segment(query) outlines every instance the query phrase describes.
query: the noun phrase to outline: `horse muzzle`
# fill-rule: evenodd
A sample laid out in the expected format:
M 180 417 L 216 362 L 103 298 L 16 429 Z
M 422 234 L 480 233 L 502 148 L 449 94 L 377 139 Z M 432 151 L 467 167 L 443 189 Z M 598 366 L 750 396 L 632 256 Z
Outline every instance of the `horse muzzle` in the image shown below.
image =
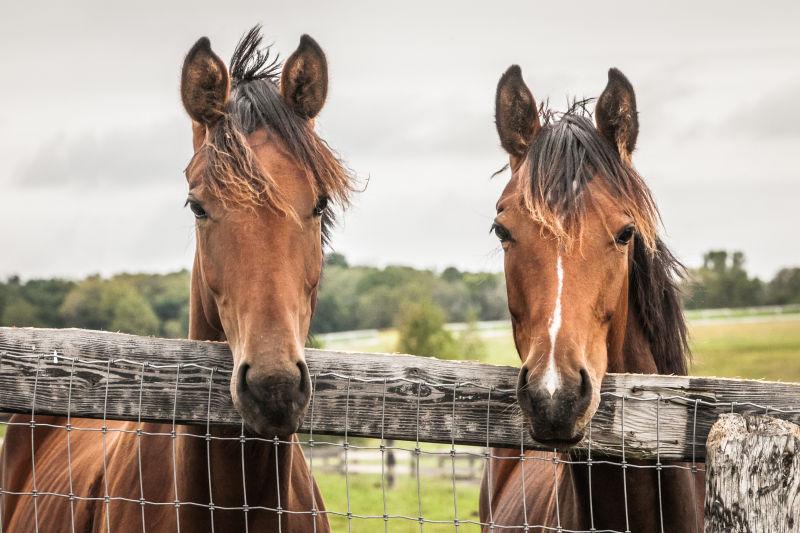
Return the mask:
M 592 383 L 588 373 L 585 369 L 581 369 L 576 376 L 561 376 L 559 387 L 554 390 L 549 390 L 538 380 L 534 382 L 529 377 L 527 369 L 523 367 L 520 372 L 517 390 L 518 402 L 527 422 L 530 435 L 536 441 L 553 447 L 566 447 L 579 443 L 583 437 L 582 421 L 586 420 L 587 410 L 591 407 L 593 390 Z
M 301 360 L 294 365 L 288 365 L 284 368 L 264 370 L 260 370 L 244 362 L 240 364 L 234 378 L 234 403 L 248 429 L 264 437 L 286 437 L 296 432 L 302 423 L 311 395 L 311 383 L 308 368 L 305 362 Z

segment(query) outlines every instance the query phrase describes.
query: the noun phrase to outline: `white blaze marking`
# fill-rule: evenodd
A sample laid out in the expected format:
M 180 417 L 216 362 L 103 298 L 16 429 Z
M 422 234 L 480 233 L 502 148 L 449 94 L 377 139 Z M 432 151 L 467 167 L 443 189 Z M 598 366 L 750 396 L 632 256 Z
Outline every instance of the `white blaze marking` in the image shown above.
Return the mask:
M 557 293 L 553 313 L 550 320 L 548 329 L 550 344 L 550 351 L 548 357 L 548 364 L 546 372 L 543 378 L 544 385 L 551 397 L 557 389 L 560 381 L 558 372 L 555 362 L 555 350 L 557 337 L 561 324 L 562 305 L 561 303 L 563 283 L 564 276 L 561 257 L 559 253 L 557 260 L 556 270 L 557 272 Z

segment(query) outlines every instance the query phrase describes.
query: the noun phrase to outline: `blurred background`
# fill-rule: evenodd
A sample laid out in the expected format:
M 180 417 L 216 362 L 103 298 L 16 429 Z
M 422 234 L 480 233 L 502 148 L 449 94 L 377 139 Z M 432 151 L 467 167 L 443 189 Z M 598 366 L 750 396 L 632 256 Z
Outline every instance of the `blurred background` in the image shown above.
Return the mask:
M 187 335 L 188 275 L 194 250 L 193 216 L 182 207 L 187 189 L 182 172 L 191 155 L 190 123 L 181 106 L 178 89 L 182 58 L 199 36 L 208 35 L 216 52 L 226 59 L 246 29 L 260 21 L 275 50 L 287 58 L 304 32 L 313 36 L 327 52 L 330 71 L 329 99 L 318 121 L 319 131 L 368 185 L 344 217 L 332 239 L 310 345 L 346 350 L 394 351 L 515 365 L 517 358 L 508 326 L 501 249 L 488 231 L 507 172 L 489 179 L 506 161 L 493 125 L 494 90 L 499 77 L 510 64 L 519 64 L 537 99 L 563 109 L 569 97 L 596 97 L 605 86 L 607 68 L 617 66 L 631 79 L 637 94 L 642 129 L 633 162 L 651 186 L 663 216 L 665 239 L 690 270 L 683 291 L 691 325 L 694 373 L 800 381 L 800 170 L 799 3 L 782 0 L 766 4 L 680 1 L 657 5 L 634 2 L 506 3 L 423 2 L 193 2 L 82 2 L 4 5 L 0 29 L 0 325 L 78 327 L 174 337 Z M 368 477 L 354 479 L 354 505 L 371 506 L 375 481 Z M 475 484 L 467 484 L 458 497 L 473 505 Z M 341 476 L 320 474 L 323 487 L 339 482 Z M 398 489 L 393 506 L 412 505 Z M 340 490 L 323 490 L 336 506 Z
M 779 1 L 762 8 L 725 2 L 683 3 L 645 7 L 636 2 L 570 4 L 569 9 L 551 2 L 469 6 L 456 2 L 359 3 L 193 2 L 123 4 L 96 2 L 56 3 L 36 9 L 16 3 L 6 7 L 0 25 L 0 91 L 0 227 L 3 237 L 0 276 L 0 323 L 9 325 L 74 326 L 168 336 L 186 335 L 188 275 L 194 248 L 193 217 L 182 205 L 187 191 L 182 172 L 191 154 L 189 122 L 178 98 L 179 71 L 183 56 L 199 36 L 208 35 L 220 56 L 228 58 L 242 33 L 259 21 L 275 52 L 288 57 L 304 32 L 315 37 L 327 53 L 331 73 L 329 99 L 317 123 L 321 133 L 367 185 L 334 233 L 315 324 L 316 342 L 342 348 L 394 349 L 514 362 L 515 354 L 505 329 L 507 316 L 500 247 L 488 231 L 507 172 L 489 179 L 506 161 L 493 126 L 494 89 L 502 71 L 517 62 L 538 100 L 562 109 L 570 97 L 596 97 L 605 85 L 607 68 L 615 66 L 626 72 L 637 92 L 642 129 L 634 162 L 652 188 L 663 216 L 665 239 L 690 270 L 685 292 L 687 309 L 772 307 L 757 310 L 692 314 L 697 372 L 800 380 L 798 339 L 788 342 L 771 362 L 754 355 L 730 360 L 728 348 L 712 359 L 716 329 L 704 326 L 714 316 L 726 339 L 744 328 L 724 329 L 723 323 L 748 321 L 748 354 L 766 353 L 754 340 L 765 330 L 770 344 L 799 332 L 795 304 L 800 304 L 799 180 L 800 109 L 793 100 L 800 92 L 799 4 Z M 417 314 L 442 323 L 475 324 L 475 328 L 455 325 L 430 346 L 402 344 L 394 328 L 409 324 Z M 371 330 L 371 334 L 327 335 L 352 330 Z M 476 339 L 458 344 L 460 331 Z

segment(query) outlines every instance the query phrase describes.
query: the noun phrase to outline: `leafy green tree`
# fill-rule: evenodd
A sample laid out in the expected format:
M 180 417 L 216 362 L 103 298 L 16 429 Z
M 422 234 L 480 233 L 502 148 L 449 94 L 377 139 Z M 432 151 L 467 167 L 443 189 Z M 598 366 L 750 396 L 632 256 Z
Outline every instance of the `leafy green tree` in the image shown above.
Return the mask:
M 487 356 L 487 350 L 486 345 L 481 337 L 477 322 L 477 313 L 472 309 L 468 314 L 464 329 L 460 331 L 457 338 L 458 352 L 462 359 L 475 360 L 484 360 Z
M 481 320 L 495 320 L 508 318 L 504 277 L 502 273 L 464 273 L 453 267 L 449 267 L 439 274 L 429 270 L 420 270 L 403 266 L 388 266 L 384 268 L 349 266 L 343 256 L 331 254 L 327 259 L 322 281 L 319 288 L 312 332 L 317 333 L 358 329 L 387 328 L 395 325 L 395 318 L 405 305 L 429 299 L 444 310 L 446 322 L 463 322 L 473 310 Z
M 0 283 L 0 321 L 2 321 L 2 318 L 6 304 L 10 299 L 10 286 L 6 283 Z M 4 322 L 0 322 L 0 324 L 5 324 Z
M 464 273 L 463 280 L 469 292 L 471 302 L 478 311 L 478 315 L 481 320 L 503 320 L 509 318 L 506 290 L 505 277 L 502 272 L 498 273 L 480 272 L 476 273 Z
M 60 314 L 66 325 L 70 327 L 79 327 L 89 329 L 107 329 L 110 319 L 108 315 L 109 311 L 103 302 L 103 280 L 98 276 L 90 276 L 73 288 L 66 297 L 60 309 Z
M 431 356 L 442 358 L 457 358 L 457 345 L 451 333 L 444 328 L 444 314 L 442 310 L 430 301 L 422 301 L 422 302 L 406 305 L 398 317 L 398 340 L 397 351 L 414 355 Z
M 325 256 L 325 267 L 336 267 L 347 268 L 350 266 L 344 255 L 340 253 L 333 252 Z
M 362 328 L 358 304 L 359 293 L 357 288 L 367 267 L 343 267 L 334 265 L 326 267 L 323 271 L 322 281 L 318 290 L 317 303 L 311 329 L 315 333 L 322 333 L 334 331 L 344 331 Z
M 35 306 L 23 298 L 19 297 L 10 301 L 6 304 L 0 319 L 1 325 L 23 327 L 39 327 L 47 325 L 42 323 L 37 315 L 37 310 Z
M 481 358 L 483 351 L 476 324 L 478 320 L 499 320 L 508 318 L 505 281 L 503 273 L 465 272 L 450 266 L 440 273 L 394 265 L 383 268 L 350 265 L 343 255 L 334 253 L 327 256 L 322 281 L 318 290 L 316 310 L 311 329 L 313 333 L 392 327 L 413 308 L 433 306 L 441 316 L 441 322 L 468 322 L 467 328 L 455 336 L 455 350 L 464 357 Z M 51 327 L 77 326 L 93 329 L 108 329 L 172 337 L 186 337 L 188 332 L 190 272 L 183 270 L 168 274 L 119 274 L 107 280 L 94 275 L 77 282 L 60 279 L 35 279 L 24 282 L 16 275 L 0 283 L 0 325 Z M 694 270 L 684 288 L 687 308 L 747 306 L 800 303 L 800 267 L 784 268 L 767 284 L 747 274 L 744 253 L 713 250 L 705 254 L 702 267 Z M 435 351 L 440 356 L 447 353 L 446 335 L 433 336 L 440 344 Z M 412 347 L 403 351 L 423 349 Z
M 444 310 L 448 322 L 465 322 L 470 313 L 477 313 L 480 304 L 475 301 L 468 286 L 459 279 L 454 280 L 451 278 L 448 282 L 443 274 L 441 278 L 434 284 L 432 292 L 432 299 Z
M 463 274 L 456 268 L 451 266 L 446 268 L 441 275 L 441 279 L 447 282 L 452 283 L 459 282 L 462 280 Z
M 685 302 L 686 308 L 711 308 L 757 306 L 764 303 L 764 285 L 758 278 L 750 278 L 745 269 L 745 257 L 743 253 L 738 251 L 731 254 L 723 250 L 712 250 L 705 254 L 702 267 L 690 272 L 690 278 L 687 289 L 688 295 Z
M 390 327 L 400 305 L 402 296 L 397 290 L 389 286 L 380 285 L 373 287 L 358 298 L 358 329 L 371 329 L 375 328 L 380 329 Z
M 781 269 L 769 283 L 766 288 L 768 303 L 778 305 L 795 304 L 800 304 L 800 267 L 794 267 Z
M 159 321 L 151 306 L 131 282 L 122 278 L 108 280 L 104 280 L 97 276 L 93 276 L 76 285 L 67 296 L 61 308 L 61 314 L 64 321 L 68 326 L 105 330 L 118 331 L 135 334 L 159 334 Z
M 124 275 L 113 278 L 128 281 L 133 284 L 146 300 L 158 318 L 160 325 L 158 334 L 167 337 L 186 337 L 188 333 L 189 295 L 190 275 L 185 269 L 181 271 L 164 275 Z
M 159 319 L 145 298 L 132 286 L 121 285 L 110 292 L 109 297 L 114 298 L 106 303 L 113 317 L 108 326 L 108 330 L 144 335 L 155 335 L 159 333 Z
M 74 282 L 57 279 L 36 279 L 22 283 L 19 277 L 14 276 L 8 279 L 7 284 L 0 284 L 0 324 L 7 325 L 43 327 L 64 327 L 58 311 L 66 295 L 74 285 Z
M 34 279 L 26 282 L 21 288 L 21 293 L 27 301 L 31 303 L 36 309 L 36 314 L 40 325 L 47 327 L 63 327 L 64 325 L 59 313 L 59 309 L 63 302 L 67 294 L 71 291 L 75 284 L 74 282 L 61 279 Z

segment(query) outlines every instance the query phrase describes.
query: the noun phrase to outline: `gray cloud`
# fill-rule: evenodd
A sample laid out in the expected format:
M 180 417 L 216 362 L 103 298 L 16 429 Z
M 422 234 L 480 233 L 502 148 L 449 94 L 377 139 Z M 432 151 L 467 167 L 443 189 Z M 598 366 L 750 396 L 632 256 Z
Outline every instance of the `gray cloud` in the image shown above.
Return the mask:
M 150 125 L 99 133 L 84 133 L 74 136 L 63 134 L 53 138 L 38 148 L 32 157 L 23 162 L 15 174 L 15 182 L 23 187 L 120 186 L 140 186 L 152 182 L 169 179 L 176 179 L 181 173 L 191 154 L 191 136 L 188 119 L 172 119 Z
M 772 138 L 800 138 L 800 84 L 800 79 L 793 83 L 789 83 L 775 89 L 768 94 L 760 97 L 755 103 L 743 105 L 722 122 L 720 130 L 724 132 L 748 136 L 755 139 Z
M 687 264 L 695 263 L 703 250 L 716 245 L 745 249 L 760 274 L 800 261 L 797 248 L 790 246 L 800 214 L 787 201 L 796 197 L 796 142 L 800 120 L 795 62 L 800 53 L 800 35 L 795 29 L 800 3 L 787 0 L 762 8 L 716 0 L 646 5 L 630 0 L 605 10 L 582 10 L 571 5 L 522 3 L 501 10 L 496 4 L 414 0 L 390 7 L 378 2 L 327 2 L 309 0 L 301 8 L 284 2 L 229 1 L 224 8 L 204 0 L 126 4 L 79 0 L 35 9 L 24 3 L 10 3 L 0 20 L 0 85 L 6 105 L 0 109 L 0 227 L 9 242 L 0 262 L 0 273 L 80 275 L 91 271 L 160 270 L 189 266 L 191 259 L 191 217 L 179 208 L 186 188 L 181 172 L 190 155 L 190 132 L 177 95 L 182 56 L 199 36 L 208 35 L 220 56 L 227 59 L 242 32 L 257 21 L 264 22 L 266 36 L 286 58 L 304 32 L 315 37 L 328 55 L 331 85 L 328 102 L 318 122 L 322 133 L 360 175 L 372 177 L 368 190 L 357 196 L 332 242 L 356 261 L 500 269 L 496 242 L 486 232 L 506 176 L 490 181 L 486 178 L 504 162 L 492 121 L 495 83 L 509 64 L 518 63 L 538 100 L 548 97 L 559 108 L 567 95 L 597 96 L 605 85 L 607 68 L 617 66 L 630 78 L 637 92 L 642 129 L 636 163 L 654 189 L 672 242 Z M 741 217 L 742 208 L 757 201 L 755 216 Z
M 490 103 L 482 109 L 456 104 L 445 106 L 434 103 L 412 103 L 390 109 L 378 114 L 361 116 L 362 122 L 356 126 L 351 122 L 346 126 L 345 105 L 325 115 L 321 130 L 335 147 L 341 147 L 345 153 L 351 152 L 360 155 L 397 157 L 401 156 L 411 158 L 438 154 L 444 157 L 478 153 L 492 154 L 499 144 L 496 137 Z M 416 117 L 411 124 L 408 120 L 409 116 Z

